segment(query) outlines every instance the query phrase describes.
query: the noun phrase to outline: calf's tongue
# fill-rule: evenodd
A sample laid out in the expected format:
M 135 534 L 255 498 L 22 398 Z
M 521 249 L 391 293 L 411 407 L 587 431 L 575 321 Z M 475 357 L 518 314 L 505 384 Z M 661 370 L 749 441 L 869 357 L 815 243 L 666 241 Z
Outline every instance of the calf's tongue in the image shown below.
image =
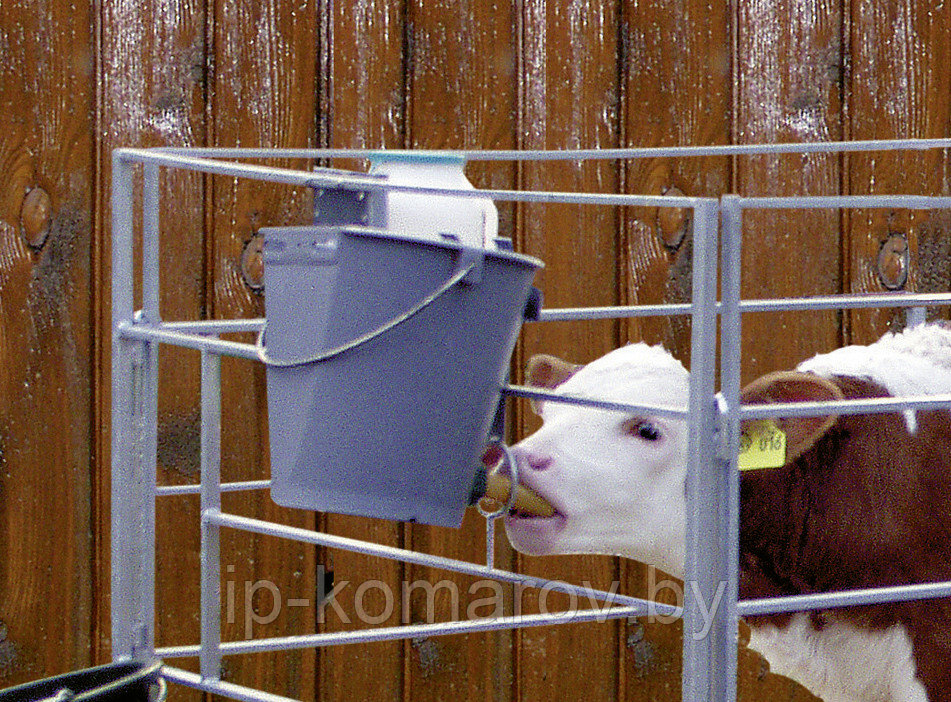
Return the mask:
M 470 504 L 475 504 L 483 497 L 487 497 L 501 503 L 506 503 L 509 498 L 512 484 L 510 479 L 497 473 L 483 473 L 479 478 L 470 500 Z M 547 517 L 553 516 L 555 512 L 553 507 L 543 498 L 533 491 L 521 485 L 516 485 L 514 497 L 510 506 L 514 510 L 528 516 Z

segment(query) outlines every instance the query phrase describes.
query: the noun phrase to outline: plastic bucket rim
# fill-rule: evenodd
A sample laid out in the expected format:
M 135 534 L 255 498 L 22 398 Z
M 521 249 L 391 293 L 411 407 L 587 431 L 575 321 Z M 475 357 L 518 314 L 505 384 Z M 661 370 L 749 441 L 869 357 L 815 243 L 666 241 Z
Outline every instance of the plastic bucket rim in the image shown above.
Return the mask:
M 325 234 L 350 235 L 367 238 L 373 238 L 436 248 L 448 249 L 458 253 L 463 251 L 476 252 L 486 257 L 508 263 L 533 267 L 537 271 L 545 268 L 544 261 L 529 254 L 504 249 L 467 246 L 448 237 L 440 240 L 394 231 L 381 227 L 373 227 L 348 224 L 335 224 L 331 225 L 310 224 L 306 225 L 294 225 L 262 227 L 257 231 L 266 239 L 269 235 L 274 236 L 286 233 L 301 235 L 316 231 Z M 281 265 L 265 259 L 265 265 Z
M 534 267 L 536 270 L 544 268 L 545 264 L 542 260 L 528 254 L 501 249 L 467 246 L 449 237 L 439 241 L 400 232 L 396 232 L 383 228 L 346 225 L 338 225 L 327 228 L 337 230 L 342 235 L 352 235 L 360 237 L 382 239 L 447 249 L 457 252 L 466 251 L 478 253 L 486 257 L 512 263 Z M 300 227 L 277 227 L 273 229 L 283 231 L 297 229 L 303 230 L 312 229 L 311 225 Z

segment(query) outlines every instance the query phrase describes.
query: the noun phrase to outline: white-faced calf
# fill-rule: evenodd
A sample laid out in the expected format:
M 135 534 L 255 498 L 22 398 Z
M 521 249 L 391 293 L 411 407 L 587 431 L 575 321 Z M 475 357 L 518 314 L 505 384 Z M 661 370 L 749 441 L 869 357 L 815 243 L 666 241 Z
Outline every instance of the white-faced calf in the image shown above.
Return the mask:
M 951 413 L 944 410 L 775 420 L 787 437 L 786 465 L 741 473 L 740 598 L 753 598 L 951 580 Z M 554 402 L 536 404 L 544 426 L 513 448 L 522 482 L 548 500 L 557 512 L 549 519 L 510 513 L 506 520 L 507 535 L 516 548 L 528 554 L 603 553 L 634 558 L 683 577 L 687 428 L 684 422 L 653 416 L 635 416 Z M 946 599 L 750 618 L 751 647 L 765 656 L 774 672 L 789 676 L 829 702 L 879 700 L 951 700 L 951 604 Z M 951 328 L 929 324 L 884 338 L 869 346 L 851 346 L 809 360 L 794 370 L 761 377 L 742 392 L 745 404 L 951 393 Z M 636 344 L 621 348 L 586 366 L 574 366 L 550 357 L 535 357 L 529 365 L 529 384 L 575 395 L 645 405 L 687 407 L 688 371 L 662 348 Z

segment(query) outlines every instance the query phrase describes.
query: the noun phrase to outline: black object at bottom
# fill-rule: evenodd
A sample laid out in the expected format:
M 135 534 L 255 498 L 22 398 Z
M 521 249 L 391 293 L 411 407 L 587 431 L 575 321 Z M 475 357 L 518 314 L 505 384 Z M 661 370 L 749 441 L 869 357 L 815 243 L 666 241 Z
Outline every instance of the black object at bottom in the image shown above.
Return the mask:
M 161 681 L 162 661 L 137 662 L 125 661 L 91 668 L 37 681 L 0 691 L 0 702 L 112 702 L 157 702 L 164 697 Z

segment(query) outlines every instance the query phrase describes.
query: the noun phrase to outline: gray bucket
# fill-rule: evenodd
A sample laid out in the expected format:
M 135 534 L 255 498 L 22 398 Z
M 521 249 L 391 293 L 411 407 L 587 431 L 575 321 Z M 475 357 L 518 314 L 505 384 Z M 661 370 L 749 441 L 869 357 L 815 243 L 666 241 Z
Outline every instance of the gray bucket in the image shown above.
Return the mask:
M 271 497 L 282 506 L 448 526 L 460 525 L 499 398 L 539 261 L 513 252 L 468 248 L 450 239 L 440 242 L 347 225 L 265 228 L 266 353 L 271 456 Z

